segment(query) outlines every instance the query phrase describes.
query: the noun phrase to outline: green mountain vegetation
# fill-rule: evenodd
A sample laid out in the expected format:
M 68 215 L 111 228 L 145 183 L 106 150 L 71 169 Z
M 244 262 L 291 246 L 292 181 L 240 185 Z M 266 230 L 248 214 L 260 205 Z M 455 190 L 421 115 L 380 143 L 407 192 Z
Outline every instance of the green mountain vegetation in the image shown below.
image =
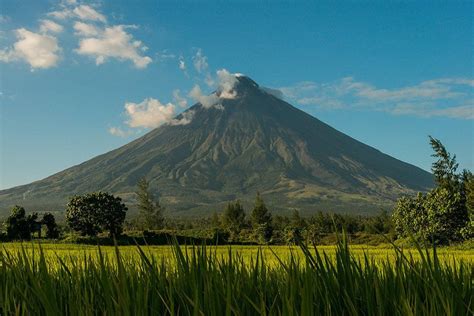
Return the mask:
M 145 177 L 150 181 L 149 188 L 165 207 L 168 215 L 200 215 L 222 210 L 230 202 L 238 198 L 247 209 L 253 203 L 256 192 L 260 192 L 268 207 L 274 212 L 288 212 L 295 208 L 303 214 L 313 213 L 319 210 L 360 213 L 371 213 L 383 207 L 391 207 L 399 196 L 427 190 L 433 186 L 433 176 L 426 171 L 385 154 L 344 134 L 271 94 L 247 77 L 238 77 L 238 82 L 234 88 L 237 97 L 230 99 L 220 99 L 222 106 L 206 108 L 199 102 L 177 117 L 177 120 L 193 117 L 189 124 L 165 124 L 126 145 L 39 181 L 5 190 L 0 191 L 0 210 L 6 213 L 16 203 L 33 210 L 63 210 L 69 196 L 102 190 L 119 195 L 131 209 L 137 204 L 136 187 L 140 179 Z

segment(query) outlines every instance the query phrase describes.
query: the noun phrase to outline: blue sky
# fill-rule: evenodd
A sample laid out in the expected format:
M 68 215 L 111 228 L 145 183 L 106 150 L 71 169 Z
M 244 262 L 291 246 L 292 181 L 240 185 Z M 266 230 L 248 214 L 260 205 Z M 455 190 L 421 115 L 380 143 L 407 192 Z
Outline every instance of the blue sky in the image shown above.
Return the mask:
M 461 168 L 474 169 L 473 32 L 473 3 L 469 1 L 399 1 L 295 2 L 232 1 L 228 2 L 188 1 L 32 1 L 2 0 L 0 22 L 0 188 L 6 188 L 40 179 L 124 144 L 167 121 L 200 98 L 199 91 L 210 92 L 222 81 L 215 71 L 225 69 L 232 73 L 244 73 L 262 85 L 280 90 L 289 102 L 351 136 L 399 159 L 429 170 L 432 161 L 428 135 L 441 139 L 450 151 L 457 154 Z

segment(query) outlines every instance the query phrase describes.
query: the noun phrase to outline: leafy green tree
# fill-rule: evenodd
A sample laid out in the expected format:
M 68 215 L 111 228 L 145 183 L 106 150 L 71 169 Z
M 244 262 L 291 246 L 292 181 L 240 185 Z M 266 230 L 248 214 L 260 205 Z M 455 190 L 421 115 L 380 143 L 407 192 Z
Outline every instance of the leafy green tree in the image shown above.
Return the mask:
M 251 220 L 254 231 L 258 237 L 260 242 L 264 243 L 268 242 L 271 238 L 273 230 L 272 225 L 272 216 L 270 212 L 267 208 L 263 200 L 258 192 L 257 193 L 254 207 L 251 214 Z
M 467 213 L 462 200 L 461 194 L 458 192 L 451 193 L 447 188 L 437 188 L 428 193 L 424 201 L 424 207 L 428 222 L 427 233 L 426 235 L 430 241 L 435 241 L 445 243 L 451 240 L 461 240 L 461 229 L 466 226 L 467 218 Z
M 42 220 L 42 224 L 46 226 L 46 238 L 53 239 L 57 239 L 59 236 L 59 231 L 57 223 L 56 223 L 54 215 L 50 213 L 45 213 L 43 216 Z
M 234 202 L 230 202 L 226 207 L 223 214 L 222 219 L 224 227 L 230 231 L 234 236 L 238 234 L 244 225 L 245 223 L 245 212 L 239 200 Z
M 415 198 L 403 197 L 398 200 L 393 212 L 392 218 L 396 232 L 399 237 L 407 237 L 411 236 L 418 237 L 425 239 L 428 231 L 428 220 L 424 204 L 426 197 L 423 193 L 418 193 Z
M 162 229 L 164 225 L 163 208 L 158 201 L 154 196 L 150 190 L 150 182 L 145 178 L 141 178 L 138 183 L 138 189 L 136 193 L 138 202 L 138 207 L 140 215 L 140 221 L 143 227 L 149 230 L 158 229 Z
M 410 235 L 420 237 L 426 240 L 440 242 L 447 242 L 451 240 L 460 240 L 462 236 L 469 235 L 468 229 L 469 223 L 468 205 L 467 198 L 468 194 L 469 178 L 468 172 L 464 172 L 464 176 L 456 173 L 458 165 L 456 161 L 456 155 L 452 156 L 439 140 L 435 139 L 430 136 L 430 143 L 434 151 L 433 157 L 437 157 L 437 161 L 432 164 L 432 171 L 435 177 L 437 187 L 424 196 L 421 192 L 414 198 L 403 197 L 399 200 L 393 212 L 393 219 L 397 235 L 404 237 Z
M 127 208 L 120 198 L 104 192 L 96 192 L 72 197 L 67 205 L 66 215 L 66 219 L 69 226 L 83 235 L 95 236 L 100 232 L 104 231 L 109 231 L 109 236 L 117 236 L 121 234 L 124 220 L 126 215 Z
M 465 170 L 461 175 L 457 173 L 458 164 L 456 161 L 456 155 L 451 155 L 446 149 L 440 140 L 435 139 L 430 136 L 430 143 L 434 151 L 433 157 L 439 158 L 432 165 L 432 170 L 438 187 L 428 194 L 427 201 L 427 211 L 431 219 L 432 231 L 432 237 L 448 240 L 455 240 L 460 239 L 460 230 L 467 225 L 469 218 L 466 191 L 466 185 L 470 172 Z
M 27 240 L 31 239 L 31 228 L 30 230 L 31 222 L 31 218 L 27 218 L 25 209 L 20 206 L 16 205 L 12 208 L 10 216 L 6 219 L 5 224 L 8 239 L 16 239 Z

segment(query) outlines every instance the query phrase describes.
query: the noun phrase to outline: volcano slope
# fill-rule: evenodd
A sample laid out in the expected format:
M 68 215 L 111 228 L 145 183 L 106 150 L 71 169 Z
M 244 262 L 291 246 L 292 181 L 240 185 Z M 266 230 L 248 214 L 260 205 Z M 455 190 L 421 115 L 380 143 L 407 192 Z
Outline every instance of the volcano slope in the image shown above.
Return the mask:
M 395 199 L 401 195 L 427 190 L 433 183 L 432 175 L 424 170 L 391 157 L 342 133 L 268 92 L 248 77 L 237 75 L 231 91 L 216 91 L 213 96 L 217 104 L 204 106 L 199 102 L 179 115 L 174 120 L 119 148 L 36 182 L 0 191 L 0 208 L 5 212 L 13 203 L 36 209 L 63 209 L 69 196 L 87 192 L 101 190 L 119 194 L 133 208 L 135 197 L 136 184 L 141 177 L 147 177 L 151 182 L 151 189 L 158 195 L 170 215 L 196 215 L 211 214 L 220 210 L 229 200 L 240 199 L 248 208 L 258 190 L 274 212 L 284 212 L 296 208 L 306 214 L 321 210 L 367 214 L 392 205 Z

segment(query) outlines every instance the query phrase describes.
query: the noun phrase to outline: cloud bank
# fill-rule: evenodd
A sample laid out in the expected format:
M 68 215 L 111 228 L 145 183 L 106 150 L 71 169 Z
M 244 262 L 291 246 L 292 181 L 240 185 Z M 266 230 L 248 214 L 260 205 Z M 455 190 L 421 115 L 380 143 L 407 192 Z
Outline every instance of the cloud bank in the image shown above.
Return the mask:
M 59 10 L 47 12 L 48 19 L 40 19 L 38 31 L 32 31 L 25 28 L 21 28 L 14 30 L 17 40 L 11 47 L 0 49 L 0 61 L 7 63 L 19 61 L 27 62 L 32 70 L 50 68 L 56 66 L 60 59 L 59 55 L 62 50 L 58 41 L 57 34 L 61 33 L 66 27 L 72 26 L 74 33 L 78 38 L 78 46 L 74 51 L 80 55 L 93 57 L 97 66 L 112 58 L 120 61 L 131 61 L 137 69 L 144 69 L 153 61 L 150 57 L 143 54 L 148 48 L 140 41 L 136 40 L 129 30 L 138 28 L 137 26 L 123 25 L 109 25 L 106 16 L 99 12 L 93 6 L 82 4 L 78 5 L 76 1 L 69 0 L 59 3 Z
M 414 85 L 397 88 L 379 88 L 372 84 L 355 80 L 353 77 L 347 77 L 335 82 L 325 83 L 318 83 L 310 81 L 302 82 L 289 86 L 278 88 L 286 98 L 298 104 L 317 108 L 323 110 L 345 109 L 383 111 L 395 115 L 409 115 L 421 117 L 445 117 L 463 119 L 474 119 L 474 80 L 465 78 L 445 78 L 423 81 Z

